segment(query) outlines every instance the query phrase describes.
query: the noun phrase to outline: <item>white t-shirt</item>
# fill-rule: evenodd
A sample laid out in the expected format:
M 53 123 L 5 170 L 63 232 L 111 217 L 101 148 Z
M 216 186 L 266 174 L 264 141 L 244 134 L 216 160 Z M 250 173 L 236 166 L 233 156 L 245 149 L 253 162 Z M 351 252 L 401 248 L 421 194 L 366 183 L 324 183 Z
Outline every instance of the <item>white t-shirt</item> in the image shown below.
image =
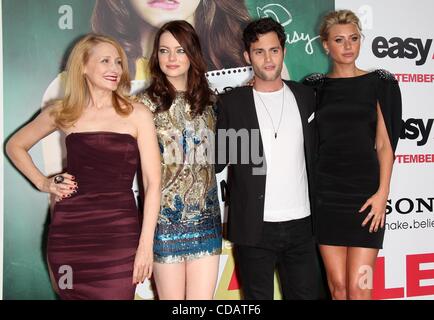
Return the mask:
M 304 152 L 304 142 L 301 119 L 297 103 L 293 94 L 287 86 L 283 85 L 282 89 L 272 92 L 260 92 L 253 90 L 256 110 L 260 128 L 267 168 L 264 214 L 264 221 L 277 222 L 300 219 L 310 215 L 310 209 L 308 191 L 308 185 Z

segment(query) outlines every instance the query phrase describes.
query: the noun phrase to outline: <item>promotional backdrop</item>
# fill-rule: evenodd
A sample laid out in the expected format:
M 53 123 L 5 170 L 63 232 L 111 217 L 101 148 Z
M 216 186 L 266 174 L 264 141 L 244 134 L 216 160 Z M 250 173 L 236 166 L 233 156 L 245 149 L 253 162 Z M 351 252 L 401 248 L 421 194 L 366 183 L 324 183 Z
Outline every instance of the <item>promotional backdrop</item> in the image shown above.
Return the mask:
M 374 279 L 374 297 L 378 299 L 434 299 L 434 217 L 433 213 L 434 187 L 434 131 L 432 127 L 434 120 L 434 51 L 433 38 L 434 22 L 431 15 L 434 10 L 434 2 L 430 0 L 409 1 L 377 0 L 335 0 L 336 9 L 343 8 L 350 9 L 357 13 L 363 22 L 363 33 L 365 37 L 359 59 L 359 67 L 366 69 L 384 68 L 394 73 L 399 82 L 403 100 L 403 130 L 397 147 L 390 194 L 387 209 L 385 240 L 378 259 Z
M 219 0 L 189 1 L 184 11 L 175 16 L 171 13 L 149 17 L 149 12 L 136 12 L 128 5 L 123 12 L 116 12 L 106 5 L 118 0 L 2 0 L 3 55 L 3 131 L 3 141 L 35 115 L 49 101 L 62 96 L 63 67 L 71 46 L 83 34 L 93 31 L 109 34 L 122 43 L 128 52 L 134 93 L 148 86 L 149 78 L 146 69 L 153 34 L 159 25 L 171 19 L 185 19 L 194 25 L 202 41 L 203 52 L 208 63 L 207 78 L 217 94 L 250 80 L 252 72 L 242 58 L 241 30 L 252 19 L 269 16 L 280 22 L 287 33 L 285 66 L 282 76 L 297 81 L 314 72 L 328 72 L 328 62 L 318 38 L 318 27 L 321 16 L 333 9 L 349 8 L 362 19 L 364 38 L 358 66 L 366 70 L 384 68 L 395 74 L 400 82 L 403 99 L 403 111 L 404 127 L 398 147 L 387 211 L 386 235 L 384 249 L 380 252 L 374 277 L 374 297 L 378 299 L 434 299 L 434 229 L 433 204 L 434 148 L 432 128 L 434 118 L 432 109 L 434 76 L 432 34 L 434 23 L 429 15 L 434 9 L 434 3 L 429 0 L 409 1 L 377 0 L 233 0 L 223 9 L 217 6 L 226 19 L 220 19 L 208 30 L 200 23 L 209 13 L 206 6 Z M 4 165 L 4 205 L 0 220 L 4 218 L 3 253 L 3 276 L 0 271 L 4 299 L 55 299 L 49 280 L 45 254 L 46 238 L 50 215 L 48 196 L 37 191 L 6 159 Z M 54 133 L 32 148 L 31 154 L 36 165 L 48 175 L 60 172 L 65 165 L 62 134 Z M 224 241 L 215 299 L 240 299 L 239 286 L 234 270 L 231 243 Z M 136 299 L 154 299 L 151 283 L 146 282 L 137 288 Z M 226 24 L 241 32 L 223 36 L 224 41 L 218 45 L 207 40 L 219 36 Z M 211 58 L 217 48 L 221 51 L 216 60 Z M 119 27 L 130 32 L 125 35 L 115 28 Z M 224 172 L 218 176 L 219 180 L 225 177 Z M 280 293 L 276 290 L 275 298 L 280 298 Z M 230 51 L 239 53 L 223 54 Z M 129 19 L 124 18 L 126 11 Z M 225 222 L 224 208 L 221 203 Z

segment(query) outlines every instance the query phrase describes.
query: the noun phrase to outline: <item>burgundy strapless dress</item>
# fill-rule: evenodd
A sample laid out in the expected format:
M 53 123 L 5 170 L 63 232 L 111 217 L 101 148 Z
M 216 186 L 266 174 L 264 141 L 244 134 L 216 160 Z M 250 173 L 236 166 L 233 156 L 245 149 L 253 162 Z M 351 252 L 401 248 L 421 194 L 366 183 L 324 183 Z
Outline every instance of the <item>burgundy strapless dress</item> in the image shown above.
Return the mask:
M 140 231 L 137 207 L 132 189 L 132 184 L 139 162 L 139 154 L 136 139 L 128 134 L 109 132 L 82 132 L 69 134 L 66 139 L 67 155 L 67 172 L 74 176 L 78 185 L 78 193 L 55 204 L 48 237 L 48 261 L 59 289 L 60 299 L 134 299 L 135 287 L 132 283 L 133 267 Z

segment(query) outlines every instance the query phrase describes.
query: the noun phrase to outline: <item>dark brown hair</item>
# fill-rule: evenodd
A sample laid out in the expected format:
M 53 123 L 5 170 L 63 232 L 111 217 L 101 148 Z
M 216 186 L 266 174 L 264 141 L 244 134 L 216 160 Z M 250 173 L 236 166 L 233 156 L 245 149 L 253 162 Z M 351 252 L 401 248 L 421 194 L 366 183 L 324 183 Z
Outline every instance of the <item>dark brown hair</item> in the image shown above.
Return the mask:
M 200 40 L 202 44 L 204 55 L 208 70 L 236 67 L 245 65 L 243 54 L 243 47 L 241 42 L 242 32 L 243 28 L 250 22 L 250 17 L 246 7 L 244 1 L 234 0 L 202 0 L 195 12 L 195 18 L 194 23 Z M 142 51 L 139 25 L 144 23 L 131 6 L 128 0 L 96 0 L 91 21 L 94 32 L 110 35 L 119 41 L 124 48 L 128 57 L 130 71 L 134 78 L 135 70 L 135 63 L 138 58 L 142 57 Z
M 258 36 L 271 32 L 275 32 L 279 40 L 280 44 L 283 50 L 285 47 L 286 35 L 284 29 L 280 23 L 269 17 L 265 17 L 267 18 L 262 18 L 249 23 L 243 32 L 243 39 L 245 50 L 249 52 L 252 43 L 258 41 Z
M 149 65 L 152 79 L 151 84 L 146 91 L 152 101 L 158 105 L 157 112 L 162 112 L 168 110 L 171 106 L 176 94 L 176 90 L 161 69 L 159 63 L 158 55 L 160 38 L 163 33 L 170 32 L 179 43 L 184 50 L 189 60 L 190 64 L 188 72 L 188 83 L 185 97 L 190 105 L 192 117 L 202 113 L 205 107 L 211 105 L 214 101 L 213 93 L 210 89 L 205 75 L 206 67 L 202 53 L 199 39 L 193 27 L 187 22 L 183 20 L 175 20 L 164 24 L 158 31 L 154 40 L 153 50 L 150 58 Z
M 199 36 L 201 41 L 206 62 L 209 70 L 244 66 L 246 63 L 243 56 L 244 49 L 241 41 L 243 29 L 251 20 L 244 1 L 224 0 L 202 0 L 201 4 L 196 11 L 195 16 L 195 28 Z

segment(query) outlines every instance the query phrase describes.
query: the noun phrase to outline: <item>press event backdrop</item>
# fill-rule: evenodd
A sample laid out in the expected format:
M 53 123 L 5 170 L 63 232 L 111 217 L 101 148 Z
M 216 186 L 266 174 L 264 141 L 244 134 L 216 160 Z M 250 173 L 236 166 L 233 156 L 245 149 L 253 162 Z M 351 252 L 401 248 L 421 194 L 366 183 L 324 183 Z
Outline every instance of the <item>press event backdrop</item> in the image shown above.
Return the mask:
M 434 2 L 430 0 L 407 1 L 379 0 L 335 0 L 336 8 L 346 8 L 354 10 L 362 18 L 365 37 L 359 60 L 360 67 L 366 69 L 383 68 L 393 72 L 400 83 L 403 101 L 403 130 L 398 144 L 390 194 L 387 209 L 387 219 L 384 248 L 379 254 L 374 280 L 374 297 L 380 299 L 434 299 L 434 217 L 433 213 L 434 187 L 434 131 L 432 127 L 434 120 L 434 50 L 433 39 L 434 22 L 431 15 L 434 10 Z
M 434 295 L 434 269 L 433 166 L 432 102 L 434 97 L 433 87 L 434 77 L 432 35 L 434 23 L 430 17 L 434 4 L 431 0 L 407 1 L 379 0 L 375 1 L 341 0 L 226 0 L 226 14 L 230 23 L 244 25 L 250 20 L 259 17 L 269 16 L 279 21 L 287 33 L 284 77 L 299 80 L 314 72 L 327 72 L 328 63 L 318 40 L 318 21 L 324 13 L 335 8 L 350 8 L 362 19 L 365 37 L 358 65 L 367 70 L 383 68 L 395 73 L 400 83 L 403 96 L 403 116 L 405 125 L 398 148 L 389 203 L 384 248 L 379 255 L 374 281 L 374 297 L 380 299 L 432 299 Z M 79 37 L 92 30 L 91 17 L 97 1 L 91 0 L 2 0 L 2 7 L 3 97 L 1 113 L 4 127 L 0 134 L 3 141 L 34 116 L 47 101 L 62 96 L 63 67 L 70 48 Z M 1 208 L 0 223 L 4 218 L 3 251 L 3 275 L 0 270 L 4 299 L 55 299 L 49 280 L 45 256 L 46 237 L 50 214 L 48 196 L 35 190 L 5 159 L 4 171 L 4 204 Z M 204 31 L 198 18 L 210 2 L 223 2 L 218 0 L 196 0 L 190 11 L 180 12 L 175 16 L 161 14 L 155 22 L 134 12 L 129 12 L 135 24 L 126 39 L 113 28 L 103 29 L 128 45 L 133 73 L 133 92 L 139 91 L 148 85 L 149 76 L 146 71 L 147 59 L 152 40 L 140 43 L 139 25 L 151 29 L 170 19 L 185 19 L 192 22 L 202 38 L 210 37 L 223 29 L 225 22 L 216 23 L 210 30 Z M 251 77 L 252 71 L 243 62 L 240 56 L 226 55 L 215 63 L 209 62 L 208 80 L 218 93 L 243 84 Z M 36 164 L 48 174 L 59 172 L 64 165 L 65 152 L 62 148 L 63 137 L 59 134 L 53 134 L 32 148 L 31 153 Z M 239 299 L 239 285 L 235 274 L 230 242 L 225 241 L 220 266 L 219 279 L 215 297 L 219 299 Z M 137 286 L 136 299 L 153 299 L 154 294 L 149 283 Z M 226 49 L 239 41 L 239 35 L 226 35 Z M 118 25 L 109 14 L 121 21 L 119 13 L 105 12 L 110 25 Z M 209 45 L 203 43 L 205 56 L 210 58 L 213 42 Z M 132 54 L 134 45 L 140 54 Z M 280 299 L 280 293 L 276 289 L 275 297 Z M 100 3 L 121 2 L 107 0 Z M 224 173 L 217 178 L 224 178 Z

